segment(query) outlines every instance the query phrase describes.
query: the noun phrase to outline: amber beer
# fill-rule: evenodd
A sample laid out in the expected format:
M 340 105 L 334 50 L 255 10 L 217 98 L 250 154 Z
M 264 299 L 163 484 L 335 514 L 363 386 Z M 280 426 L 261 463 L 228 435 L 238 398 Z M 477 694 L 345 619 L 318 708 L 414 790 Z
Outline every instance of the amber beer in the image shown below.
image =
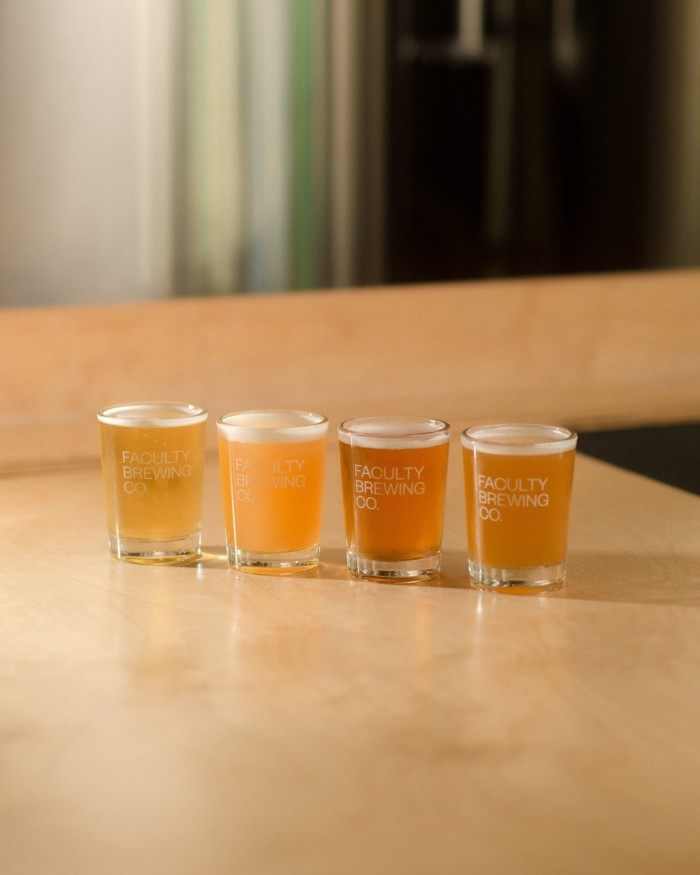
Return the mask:
M 514 424 L 477 427 L 463 432 L 462 437 L 470 573 L 476 584 L 484 587 L 523 590 L 558 589 L 563 583 L 565 576 L 569 520 L 576 440 L 578 436 L 566 429 L 552 426 Z
M 263 410 L 227 414 L 217 422 L 223 506 L 230 565 L 245 571 L 278 574 L 309 570 L 318 565 L 319 557 L 328 419 L 320 414 L 290 410 Z
M 371 579 L 422 579 L 439 573 L 443 522 L 449 435 L 449 424 L 438 420 L 395 417 L 348 420 L 338 428 L 348 568 L 356 576 Z
M 199 554 L 201 547 L 201 513 L 207 413 L 203 408 L 184 403 L 149 402 L 127 404 L 106 408 L 98 413 L 104 486 L 105 490 L 110 549 L 117 558 L 137 562 L 171 562 L 188 560 Z

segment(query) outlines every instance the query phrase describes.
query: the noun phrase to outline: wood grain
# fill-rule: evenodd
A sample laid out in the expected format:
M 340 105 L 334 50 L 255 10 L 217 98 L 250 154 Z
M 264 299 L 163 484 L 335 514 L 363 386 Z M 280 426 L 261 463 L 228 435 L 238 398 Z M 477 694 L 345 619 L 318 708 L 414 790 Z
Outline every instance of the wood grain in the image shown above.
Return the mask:
M 204 561 L 193 567 L 148 568 L 117 563 L 106 550 L 98 467 L 16 475 L 1 481 L 0 520 L 3 548 L 0 655 L 2 669 L 0 866 L 6 874 L 64 872 L 79 875 L 165 872 L 311 875 L 400 872 L 645 873 L 698 871 L 700 843 L 697 835 L 700 697 L 700 499 L 583 457 L 577 460 L 569 577 L 562 592 L 534 598 L 474 592 L 467 584 L 461 473 L 456 448 L 451 460 L 442 578 L 433 586 L 394 586 L 351 581 L 344 569 L 337 447 L 330 448 L 321 569 L 310 576 L 280 579 L 240 574 L 225 569 L 215 461 L 208 465 Z
M 478 421 L 543 421 L 567 424 L 579 429 L 691 420 L 700 417 L 700 270 L 446 284 L 196 300 L 182 300 L 96 307 L 0 311 L 0 371 L 4 385 L 0 452 L 0 471 L 61 463 L 79 464 L 96 456 L 94 413 L 104 405 L 132 400 L 175 399 L 204 404 L 214 417 L 236 409 L 284 406 L 320 410 L 335 423 L 346 417 L 384 412 L 434 415 L 450 421 L 456 429 Z
M 698 271 L 485 283 L 202 301 L 0 313 L 4 402 L 0 425 L 0 686 L 0 871 L 9 875 L 151 875 L 303 875 L 516 873 L 520 875 L 696 873 L 700 868 L 700 745 L 700 498 L 580 456 L 576 466 L 568 580 L 562 592 L 530 598 L 476 592 L 468 584 L 460 449 L 455 435 L 451 446 L 442 576 L 430 586 L 379 585 L 351 580 L 345 570 L 337 445 L 330 440 L 321 568 L 312 575 L 280 579 L 234 573 L 225 566 L 216 456 L 208 457 L 205 491 L 205 558 L 189 567 L 150 568 L 117 563 L 108 554 L 94 412 L 99 406 L 124 399 L 167 397 L 203 402 L 215 415 L 231 409 L 277 405 L 316 408 L 336 421 L 358 413 L 405 412 L 445 416 L 455 428 L 484 419 L 542 419 L 583 427 L 697 419 L 700 399 Z

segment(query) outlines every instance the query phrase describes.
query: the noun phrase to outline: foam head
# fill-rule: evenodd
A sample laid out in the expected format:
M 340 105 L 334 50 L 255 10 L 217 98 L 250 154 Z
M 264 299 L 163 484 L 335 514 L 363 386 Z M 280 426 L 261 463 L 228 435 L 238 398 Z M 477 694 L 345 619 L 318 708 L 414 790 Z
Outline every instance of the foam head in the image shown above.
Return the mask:
M 370 448 L 403 449 L 433 446 L 447 442 L 450 435 L 450 425 L 442 420 L 407 417 L 367 417 L 343 421 L 339 427 L 338 432 L 339 440 L 343 443 Z
M 97 415 L 99 421 L 107 424 L 125 427 L 152 428 L 162 428 L 196 424 L 207 420 L 207 411 L 203 408 L 192 404 L 177 402 L 156 402 L 136 402 L 117 405 L 103 409 Z
M 461 436 L 462 445 L 469 450 L 500 455 L 545 455 L 565 452 L 576 448 L 577 435 L 564 427 L 535 424 L 523 424 L 515 423 L 473 427 L 463 432 Z
M 295 410 L 254 410 L 226 414 L 218 420 L 217 427 L 219 434 L 229 441 L 247 443 L 278 443 L 311 441 L 325 437 L 328 429 L 328 419 L 321 414 Z

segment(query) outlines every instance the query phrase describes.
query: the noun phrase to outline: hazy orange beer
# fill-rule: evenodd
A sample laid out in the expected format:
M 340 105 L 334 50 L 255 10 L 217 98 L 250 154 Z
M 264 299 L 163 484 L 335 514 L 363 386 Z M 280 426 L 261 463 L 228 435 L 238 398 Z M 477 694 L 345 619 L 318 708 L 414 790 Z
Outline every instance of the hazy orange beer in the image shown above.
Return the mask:
M 487 588 L 540 591 L 560 588 L 565 577 L 570 505 L 577 435 L 564 428 L 544 425 L 506 424 L 471 428 L 462 433 L 470 575 L 477 585 Z
M 222 493 L 229 563 L 242 570 L 261 573 L 278 574 L 307 570 L 316 566 L 319 560 L 328 419 L 320 414 L 290 410 L 260 410 L 227 414 L 217 422 Z
M 450 425 L 440 420 L 399 417 L 377 417 L 345 421 L 338 427 L 348 568 L 355 576 L 371 579 L 407 580 L 431 577 L 439 572 Z
M 183 403 L 161 402 L 139 402 L 108 407 L 98 413 L 103 475 L 106 500 L 110 549 L 117 558 L 138 563 L 187 561 L 200 553 L 203 475 L 207 413 L 203 408 Z

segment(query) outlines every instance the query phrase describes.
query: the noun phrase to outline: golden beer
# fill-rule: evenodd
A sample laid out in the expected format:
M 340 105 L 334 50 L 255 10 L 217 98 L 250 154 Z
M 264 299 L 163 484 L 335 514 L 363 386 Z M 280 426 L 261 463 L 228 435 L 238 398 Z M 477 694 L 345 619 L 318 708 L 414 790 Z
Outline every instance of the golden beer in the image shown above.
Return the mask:
M 449 426 L 442 421 L 392 417 L 353 420 L 343 423 L 339 429 L 341 473 L 348 566 L 354 575 L 375 579 L 417 579 L 432 576 L 439 571 L 443 523 L 449 436 Z
M 123 405 L 105 409 L 98 414 L 103 475 L 111 550 L 119 559 L 144 562 L 183 561 L 198 554 L 200 549 L 201 514 L 207 413 L 202 408 L 184 404 L 154 402 Z
M 328 421 L 323 415 L 298 411 L 269 410 L 228 414 L 217 422 L 223 506 L 229 558 L 232 565 L 247 571 L 278 574 L 307 570 L 318 565 L 325 470 Z
M 502 425 L 468 429 L 462 436 L 470 572 L 478 584 L 502 588 L 559 588 L 564 580 L 575 453 L 576 435 L 566 429 L 550 426 L 528 425 Z

